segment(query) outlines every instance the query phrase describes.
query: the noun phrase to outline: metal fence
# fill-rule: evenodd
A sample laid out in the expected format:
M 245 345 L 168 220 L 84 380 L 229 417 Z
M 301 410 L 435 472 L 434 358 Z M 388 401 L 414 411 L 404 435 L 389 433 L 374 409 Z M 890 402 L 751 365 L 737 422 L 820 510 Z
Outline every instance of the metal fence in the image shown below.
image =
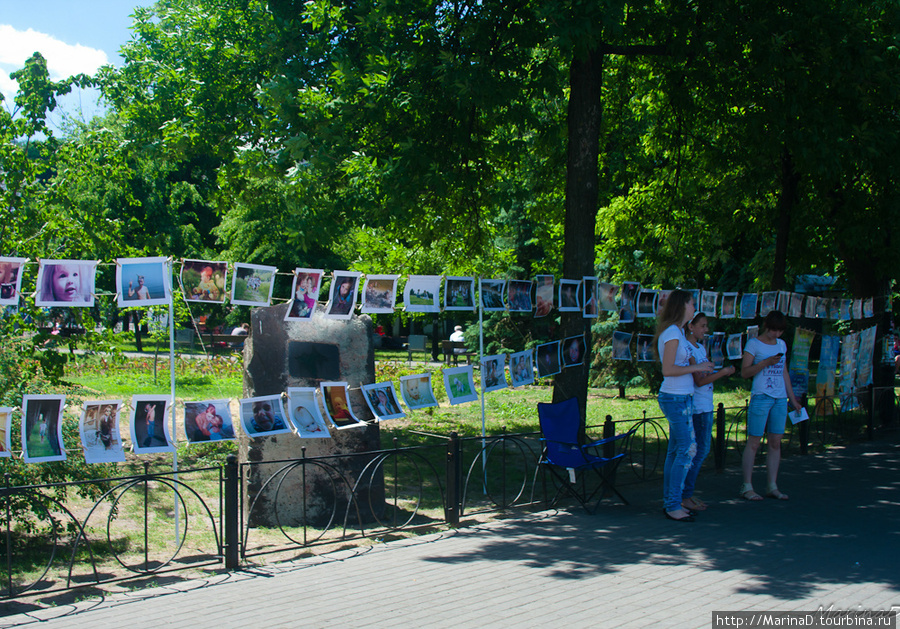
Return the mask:
M 397 532 L 459 524 L 463 518 L 492 512 L 541 507 L 547 500 L 537 469 L 541 451 L 540 433 L 499 434 L 482 437 L 464 437 L 428 434 L 431 444 L 406 446 L 395 440 L 393 448 L 372 452 L 287 460 L 239 463 L 233 454 L 224 466 L 151 473 L 147 464 L 142 474 L 81 482 L 19 486 L 0 487 L 6 524 L 2 553 L 7 571 L 0 586 L 0 599 L 52 592 L 206 566 L 234 569 L 254 558 L 325 544 L 363 538 L 381 538 Z M 868 390 L 851 396 L 827 398 L 808 405 L 811 420 L 789 426 L 782 446 L 790 455 L 833 444 L 872 436 L 878 411 L 894 409 L 892 390 Z M 668 442 L 666 420 L 645 414 L 639 418 L 615 420 L 609 415 L 601 426 L 587 427 L 608 437 L 635 428 L 615 480 L 620 486 L 660 477 Z M 746 406 L 717 408 L 711 463 L 718 469 L 739 464 L 745 438 Z M 265 477 L 254 487 L 252 478 Z

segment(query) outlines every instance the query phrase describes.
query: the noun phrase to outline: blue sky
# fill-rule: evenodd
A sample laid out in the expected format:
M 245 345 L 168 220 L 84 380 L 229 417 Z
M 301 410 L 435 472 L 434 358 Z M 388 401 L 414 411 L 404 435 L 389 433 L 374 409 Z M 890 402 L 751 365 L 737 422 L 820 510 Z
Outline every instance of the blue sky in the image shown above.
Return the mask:
M 0 0 L 0 90 L 6 100 L 3 104 L 10 111 L 16 86 L 8 75 L 23 66 L 26 59 L 35 51 L 40 51 L 48 61 L 48 68 L 52 78 L 56 80 L 81 72 L 92 74 L 104 64 L 121 65 L 122 61 L 117 50 L 130 39 L 131 16 L 135 6 L 150 6 L 153 0 L 144 2 L 129 0 Z M 68 115 L 89 117 L 96 108 L 96 93 L 89 92 L 70 96 L 62 105 Z M 54 119 L 58 126 L 62 116 L 57 114 Z

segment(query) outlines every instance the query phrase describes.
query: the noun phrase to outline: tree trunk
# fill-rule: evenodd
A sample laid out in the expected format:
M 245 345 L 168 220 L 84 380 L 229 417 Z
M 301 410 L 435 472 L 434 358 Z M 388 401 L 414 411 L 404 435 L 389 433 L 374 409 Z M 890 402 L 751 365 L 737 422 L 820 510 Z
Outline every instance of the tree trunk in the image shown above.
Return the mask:
M 794 167 L 791 153 L 784 146 L 782 156 L 781 188 L 778 203 L 777 231 L 775 249 L 775 257 L 773 265 L 772 290 L 781 290 L 785 287 L 786 271 L 786 265 L 791 216 L 799 200 L 799 184 L 800 176 L 796 171 Z
M 599 176 L 598 163 L 602 105 L 601 95 L 603 54 L 599 48 L 588 52 L 585 58 L 574 58 L 570 67 L 570 93 L 567 118 L 568 135 L 563 266 L 564 277 L 574 279 L 594 275 L 595 245 L 595 229 L 598 199 Z M 561 337 L 585 334 L 587 340 L 584 361 L 580 367 L 571 367 L 564 370 L 554 380 L 553 401 L 557 402 L 574 396 L 578 398 L 580 410 L 584 418 L 591 358 L 590 325 L 593 319 L 584 319 L 580 313 L 561 313 Z

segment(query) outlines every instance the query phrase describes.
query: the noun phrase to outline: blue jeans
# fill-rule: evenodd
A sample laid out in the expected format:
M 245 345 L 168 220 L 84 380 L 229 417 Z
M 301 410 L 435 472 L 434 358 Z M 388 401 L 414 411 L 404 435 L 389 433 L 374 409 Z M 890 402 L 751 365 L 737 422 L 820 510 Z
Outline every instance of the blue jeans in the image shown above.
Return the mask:
M 685 478 L 682 496 L 683 500 L 693 496 L 696 481 L 703 463 L 709 452 L 711 444 L 711 435 L 714 412 L 705 412 L 703 413 L 695 413 L 692 420 L 696 447 L 696 451 L 690 468 Z
M 685 479 L 690 468 L 696 449 L 692 419 L 692 396 L 660 393 L 658 397 L 658 403 L 669 424 L 669 435 L 667 455 L 664 466 L 664 497 L 665 509 L 670 512 L 681 509 L 681 500 Z

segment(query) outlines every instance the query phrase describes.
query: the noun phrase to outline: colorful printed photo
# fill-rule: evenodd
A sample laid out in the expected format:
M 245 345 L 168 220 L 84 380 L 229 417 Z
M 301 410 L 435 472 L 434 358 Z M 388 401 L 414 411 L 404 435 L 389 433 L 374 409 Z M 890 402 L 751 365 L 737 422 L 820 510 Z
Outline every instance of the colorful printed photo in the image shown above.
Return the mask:
M 325 405 L 326 416 L 338 430 L 356 427 L 363 427 L 367 424 L 360 420 L 353 414 L 348 395 L 348 382 L 321 382 L 320 389 Z
M 376 420 L 381 421 L 405 417 L 405 412 L 400 408 L 394 387 L 392 382 L 380 382 L 382 383 L 367 384 L 361 386 L 366 401 Z
M 137 453 L 166 453 L 175 451 L 175 447 L 169 432 L 169 414 L 171 403 L 170 397 L 158 396 L 148 396 L 134 395 L 131 401 L 130 432 L 133 451 Z
M 125 455 L 119 427 L 119 415 L 122 404 L 121 400 L 104 400 L 100 401 L 84 401 L 79 428 L 81 440 L 84 451 L 85 462 L 91 464 L 102 463 L 125 462 Z
M 185 411 L 184 424 L 185 433 L 189 443 L 223 440 L 234 440 L 235 434 L 230 408 L 228 400 L 211 400 L 213 401 L 185 402 L 184 407 Z
M 62 430 L 63 412 L 65 401 L 65 395 L 24 395 L 22 406 L 21 431 L 23 451 L 23 457 L 26 463 L 66 460 L 66 454 L 63 447 Z
M 344 319 L 351 319 L 357 301 L 358 283 L 362 273 L 346 271 L 334 271 L 330 292 L 330 298 L 325 310 L 325 316 L 329 318 Z
M 546 378 L 561 372 L 560 350 L 561 344 L 558 340 L 540 345 L 536 349 L 537 374 L 539 378 Z
M 35 305 L 41 307 L 67 306 L 90 307 L 95 303 L 94 288 L 97 261 L 57 260 L 40 260 L 37 281 L 37 292 L 35 296 Z
M 604 283 L 599 283 L 598 286 L 599 306 L 601 310 L 609 312 L 615 312 L 617 309 L 617 298 L 619 290 L 619 286 L 614 284 Z
M 0 458 L 11 457 L 11 439 L 12 417 L 13 408 L 9 407 L 0 407 Z
M 636 317 L 636 305 L 637 297 L 641 287 L 640 283 L 634 282 L 623 282 L 619 310 L 619 321 L 622 323 L 633 322 Z
M 447 277 L 445 282 L 444 301 L 444 309 L 450 311 L 475 311 L 475 279 L 472 277 Z
M 322 415 L 317 397 L 319 389 L 312 387 L 293 387 L 288 389 L 287 394 L 288 398 L 287 402 L 291 421 L 299 438 L 327 438 L 331 437 L 327 422 Z
M 535 279 L 535 319 L 549 315 L 554 306 L 554 275 L 538 275 Z
M 480 301 L 482 308 L 485 312 L 496 311 L 505 311 L 504 298 L 506 283 L 504 280 L 492 279 L 480 279 L 479 286 Z
M 641 289 L 638 294 L 636 316 L 640 318 L 656 317 L 658 292 L 659 291 L 651 289 Z
M 653 335 L 645 334 L 638 334 L 636 339 L 637 347 L 637 362 L 651 362 L 655 361 L 652 345 L 653 341 Z
M 263 307 L 271 304 L 272 295 L 277 268 L 273 266 L 257 265 L 238 263 L 234 265 L 234 271 L 232 279 L 232 289 L 231 300 L 232 304 Z
M 509 280 L 507 290 L 508 308 L 510 312 L 518 312 L 529 313 L 533 310 L 531 298 L 532 282 L 525 280 Z M 551 297 L 552 295 L 552 285 L 551 287 Z
M 396 296 L 396 288 L 399 275 L 371 275 L 366 277 L 363 292 L 361 311 L 365 313 L 375 313 L 394 314 Z
M 469 365 L 465 366 L 443 369 L 443 376 L 445 389 L 451 405 L 455 405 L 463 403 L 477 401 L 478 397 L 474 387 L 473 366 Z
M 438 405 L 433 392 L 430 373 L 409 375 L 400 377 L 400 382 L 401 394 L 405 403 L 409 409 L 414 410 L 429 407 L 434 407 Z
M 599 311 L 598 278 L 593 276 L 584 276 L 582 280 L 583 298 L 582 300 L 583 304 L 582 313 L 584 318 L 594 318 L 598 317 Z
M 561 279 L 559 283 L 559 289 L 558 310 L 561 312 L 576 312 L 581 311 L 580 303 L 579 299 L 580 287 L 581 282 L 577 280 Z
M 0 305 L 9 305 L 13 306 L 18 305 L 24 266 L 26 259 L 15 257 L 0 257 Z
M 324 271 L 320 269 L 297 268 L 294 272 L 294 277 L 292 291 L 292 299 L 284 320 L 309 320 L 315 311 Z
M 563 364 L 565 368 L 578 366 L 583 364 L 586 351 L 585 339 L 584 334 L 565 338 L 562 345 L 562 354 Z
M 240 418 L 243 431 L 251 437 L 261 437 L 286 433 L 290 431 L 280 394 L 243 399 L 240 400 Z
M 499 355 L 486 356 L 481 359 L 481 385 L 482 393 L 503 389 L 507 387 L 507 383 L 505 375 L 505 368 L 506 354 L 497 354 Z
M 533 353 L 532 349 L 521 352 L 510 354 L 510 374 L 513 387 L 529 385 L 534 383 Z
M 613 359 L 620 360 L 632 360 L 632 358 L 630 346 L 632 335 L 633 334 L 621 331 L 614 331 L 612 340 L 613 352 Z
M 181 275 L 181 281 L 185 300 L 191 302 L 204 302 L 223 303 L 227 292 L 227 262 L 196 260 L 183 260 Z
M 161 305 L 168 305 L 171 301 L 170 267 L 166 257 L 149 257 L 145 258 L 117 258 L 116 265 L 117 304 L 119 307 Z
M 403 296 L 405 312 L 440 312 L 440 304 L 439 300 L 441 276 L 425 275 L 410 275 L 405 285 Z

